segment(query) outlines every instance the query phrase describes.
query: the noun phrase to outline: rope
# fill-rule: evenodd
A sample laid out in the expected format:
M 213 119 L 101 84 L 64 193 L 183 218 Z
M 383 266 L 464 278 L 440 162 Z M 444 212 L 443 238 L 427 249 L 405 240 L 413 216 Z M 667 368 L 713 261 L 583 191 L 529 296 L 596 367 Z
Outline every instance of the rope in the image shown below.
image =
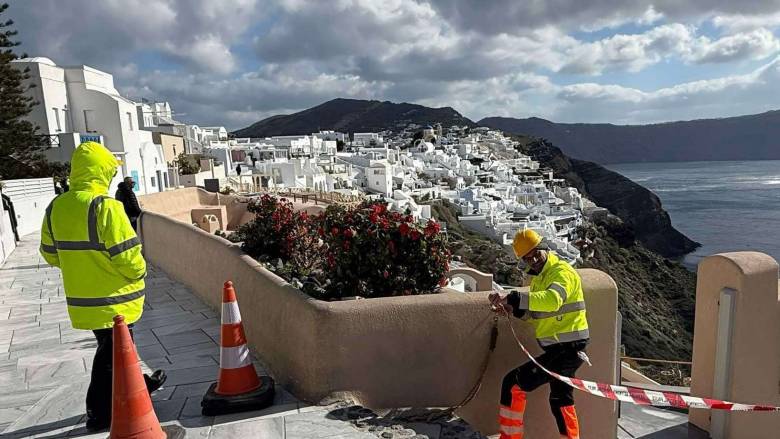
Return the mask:
M 406 417 L 402 416 L 394 417 L 396 419 L 403 419 L 409 421 L 423 421 L 428 423 L 442 419 L 449 419 L 453 417 L 454 412 L 467 404 L 474 399 L 481 389 L 491 354 L 495 349 L 497 343 L 498 331 L 498 315 L 494 315 L 493 320 L 488 350 L 486 352 L 481 365 L 479 377 L 465 397 L 460 403 L 438 411 L 425 415 L 415 415 Z

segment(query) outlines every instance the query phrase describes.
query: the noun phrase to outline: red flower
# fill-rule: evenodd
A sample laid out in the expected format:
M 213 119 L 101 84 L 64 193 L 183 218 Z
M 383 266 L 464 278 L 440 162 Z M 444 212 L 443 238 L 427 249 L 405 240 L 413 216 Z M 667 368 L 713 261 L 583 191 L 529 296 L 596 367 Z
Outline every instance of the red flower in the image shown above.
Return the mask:
M 339 233 L 340 232 L 338 228 L 337 227 L 333 227 L 331 230 L 332 235 L 337 236 Z
M 411 239 L 415 241 L 421 238 L 421 234 L 420 232 L 416 230 L 412 230 L 410 233 L 410 235 Z
M 384 230 L 388 230 L 390 226 L 389 222 L 388 220 L 383 218 L 380 224 L 382 229 Z
M 405 236 L 409 233 L 410 229 L 410 228 L 407 223 L 402 223 L 399 228 L 399 233 L 400 231 L 401 236 Z
M 435 234 L 439 233 L 440 229 L 440 225 L 437 223 L 431 220 L 432 221 L 429 221 L 425 228 L 425 236 L 428 237 L 434 236 Z
M 447 283 L 447 279 L 446 277 L 442 277 L 439 281 L 439 286 L 444 287 Z
M 349 250 L 350 248 L 350 242 L 348 241 L 344 241 L 343 244 L 343 249 L 345 250 Z
M 379 215 L 381 215 L 385 213 L 387 209 L 385 204 L 376 204 L 372 206 L 372 210 L 374 214 Z
M 303 211 L 300 215 L 301 220 L 305 220 L 304 221 L 308 219 L 308 215 L 307 212 Z
M 386 280 L 389 277 L 389 273 L 386 269 L 384 272 L 383 270 L 383 276 Z
M 388 241 L 388 249 L 391 253 L 395 253 L 396 249 L 395 242 L 391 240 L 392 241 Z
M 343 235 L 347 238 L 352 238 L 354 235 L 354 231 L 350 228 L 348 228 L 344 230 Z
M 326 234 L 325 233 L 322 227 L 319 227 L 317 230 L 318 235 L 322 237 Z
M 412 222 L 414 221 L 414 217 L 411 215 L 407 215 L 404 219 L 405 222 Z
M 378 222 L 379 218 L 377 213 L 374 212 L 369 215 L 369 221 L 374 224 Z

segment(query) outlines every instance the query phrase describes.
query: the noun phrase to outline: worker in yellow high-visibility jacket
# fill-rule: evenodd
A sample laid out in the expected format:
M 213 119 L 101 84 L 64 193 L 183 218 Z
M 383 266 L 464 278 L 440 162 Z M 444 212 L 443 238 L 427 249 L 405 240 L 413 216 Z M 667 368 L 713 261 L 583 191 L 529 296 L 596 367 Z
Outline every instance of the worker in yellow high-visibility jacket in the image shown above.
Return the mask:
M 534 230 L 527 229 L 516 234 L 513 244 L 515 254 L 525 262 L 527 273 L 533 276 L 529 292 L 492 293 L 489 298 L 495 310 L 508 312 L 519 318 L 527 320 L 534 326 L 536 338 L 545 353 L 536 358 L 538 362 L 550 370 L 565 376 L 573 377 L 576 371 L 588 357 L 583 352 L 589 340 L 589 333 L 585 305 L 580 276 L 569 264 L 562 260 L 553 252 L 541 247 L 542 239 Z M 579 439 L 579 425 L 574 405 L 573 389 L 566 384 L 551 377 L 530 361 L 506 374 L 502 384 L 499 413 L 500 439 L 522 439 L 524 427 L 523 417 L 526 404 L 526 392 L 532 391 L 546 383 L 550 384 L 550 404 L 561 438 Z
M 86 399 L 88 430 L 106 429 L 110 424 L 112 396 L 112 333 L 113 317 L 120 314 L 124 316 L 127 323 L 132 324 L 140 318 L 143 310 L 146 264 L 141 252 L 141 244 L 126 215 L 122 203 L 107 196 L 110 183 L 117 172 L 118 161 L 103 145 L 93 142 L 84 142 L 75 149 L 71 161 L 70 190 L 56 197 L 48 207 L 42 224 L 40 253 L 49 264 L 61 268 L 68 312 L 73 328 L 93 331 L 98 343 L 91 373 L 91 380 Z M 150 393 L 160 387 L 165 379 L 163 371 L 157 371 L 151 376 L 144 376 Z

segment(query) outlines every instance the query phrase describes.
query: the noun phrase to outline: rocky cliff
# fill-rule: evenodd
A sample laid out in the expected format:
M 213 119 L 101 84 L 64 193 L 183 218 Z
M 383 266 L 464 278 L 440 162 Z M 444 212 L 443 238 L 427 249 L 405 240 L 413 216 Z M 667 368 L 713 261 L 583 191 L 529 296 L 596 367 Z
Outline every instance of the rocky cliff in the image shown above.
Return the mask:
M 603 220 L 586 224 L 579 233 L 592 241 L 593 255 L 582 263 L 579 267 L 600 269 L 610 275 L 617 282 L 618 290 L 619 310 L 622 316 L 622 341 L 628 356 L 658 359 L 689 361 L 691 357 L 694 317 L 696 275 L 678 263 L 661 257 L 634 239 L 632 231 L 618 217 L 610 216 Z
M 546 140 L 517 136 L 522 145 L 521 150 L 532 157 L 545 167 L 551 168 L 557 178 L 564 178 L 568 184 L 574 187 L 599 206 L 607 209 L 622 220 L 635 234 L 638 240 L 647 248 L 657 252 L 663 256 L 672 258 L 684 255 L 694 250 L 699 244 L 691 240 L 674 228 L 667 212 L 663 209 L 660 199 L 654 194 L 642 186 L 619 174 L 609 170 L 595 163 L 569 158 L 558 148 Z

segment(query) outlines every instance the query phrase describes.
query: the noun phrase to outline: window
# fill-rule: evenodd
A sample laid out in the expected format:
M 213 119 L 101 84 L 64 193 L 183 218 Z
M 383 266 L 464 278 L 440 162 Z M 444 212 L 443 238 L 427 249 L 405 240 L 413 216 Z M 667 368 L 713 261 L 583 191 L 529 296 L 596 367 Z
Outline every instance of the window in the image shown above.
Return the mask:
M 65 132 L 69 132 L 69 123 L 68 112 L 67 108 L 62 108 L 63 129 Z
M 127 118 L 127 122 L 128 124 L 129 130 L 133 130 L 133 124 L 132 117 L 132 113 L 128 112 L 126 114 Z
M 155 177 L 151 177 L 151 183 L 152 187 L 156 187 L 156 184 Z
M 177 156 L 177 153 L 175 145 L 173 148 L 173 155 L 176 156 Z
M 58 132 L 62 131 L 61 126 L 60 117 L 58 109 L 56 107 L 52 107 L 56 123 L 56 128 L 57 132 Z

